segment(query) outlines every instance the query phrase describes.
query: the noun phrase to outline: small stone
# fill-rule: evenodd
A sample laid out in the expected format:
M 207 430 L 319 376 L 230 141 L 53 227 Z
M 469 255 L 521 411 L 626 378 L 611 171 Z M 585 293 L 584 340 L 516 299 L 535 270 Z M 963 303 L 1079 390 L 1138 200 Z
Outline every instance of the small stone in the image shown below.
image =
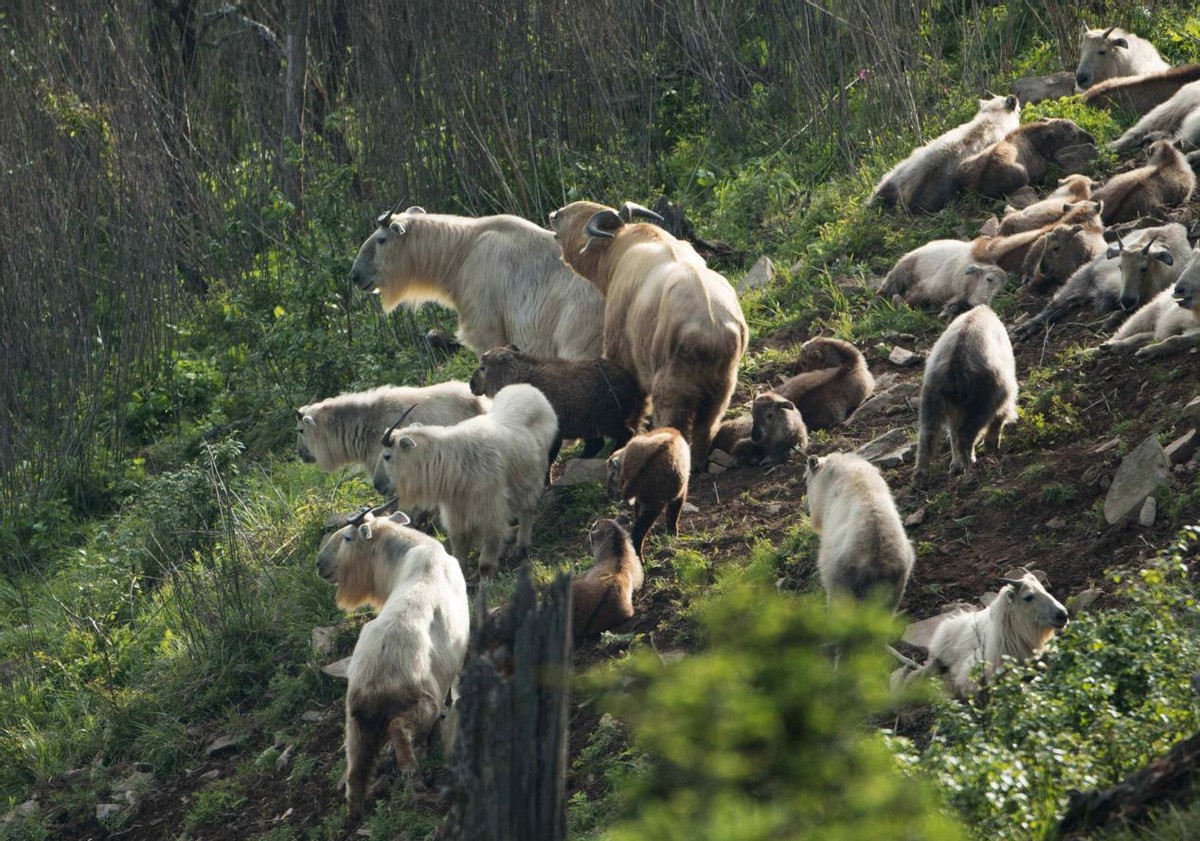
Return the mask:
M 149 785 L 153 779 L 151 773 L 135 771 L 128 776 L 118 781 L 114 782 L 111 789 L 113 794 L 118 796 L 143 789 Z
M 1189 427 L 1196 429 L 1200 429 L 1200 396 L 1197 396 L 1188 403 L 1181 412 L 1179 428 L 1185 429 Z
M 680 509 L 682 513 L 690 514 L 694 514 L 699 513 L 699 508 L 691 502 L 687 502 L 685 501 Z
M 713 475 L 720 475 L 725 473 L 729 469 L 717 463 L 713 462 L 708 465 L 707 472 Z
M 1088 609 L 1103 593 L 1102 589 L 1094 588 L 1090 588 L 1068 598 L 1065 605 L 1068 609 L 1069 613 L 1073 616 Z
M 744 292 L 765 286 L 771 282 L 775 275 L 774 265 L 770 258 L 764 255 L 745 274 L 736 285 L 739 292 Z
M 283 750 L 277 758 L 275 764 L 275 769 L 278 773 L 284 771 L 290 763 L 294 752 L 294 747 L 290 745 Z
M 734 467 L 737 463 L 737 459 L 729 453 L 720 449 L 712 449 L 709 454 L 709 462 L 714 463 L 726 468 Z
M 321 667 L 321 671 L 325 674 L 336 679 L 343 680 L 348 680 L 348 669 L 351 658 L 347 657 L 335 662 Z
M 1022 106 L 1048 99 L 1055 99 L 1073 95 L 1075 86 L 1075 79 L 1072 71 L 1061 71 L 1048 75 L 1022 78 L 1013 83 L 1012 91 L 1018 98 Z
M 1091 162 L 1096 156 L 1096 147 L 1090 143 L 1085 143 L 1062 148 L 1056 153 L 1055 160 L 1066 175 L 1082 173 L 1087 170 Z
M 923 506 L 904 518 L 904 525 L 909 527 L 921 525 L 925 522 L 927 515 L 927 508 Z
M 911 410 L 920 390 L 920 382 L 901 382 L 883 391 L 879 391 L 860 406 L 846 423 L 851 426 L 873 423 L 885 417 Z
M 113 819 L 120 815 L 124 808 L 121 804 L 115 803 L 101 803 L 96 806 L 95 814 L 98 822 L 104 823 Z
M 762 512 L 765 516 L 772 517 L 780 515 L 784 509 L 781 503 L 773 503 L 766 505 L 762 508 Z
M 1114 438 L 1100 445 L 1091 451 L 1091 455 L 1100 455 L 1113 449 L 1120 444 L 1120 438 Z
M 1104 505 L 1104 517 L 1110 525 L 1117 523 L 1142 505 L 1144 500 L 1169 476 L 1169 465 L 1165 451 L 1152 434 L 1122 460 L 1108 490 Z
M 856 450 L 856 454 L 860 456 L 882 468 L 896 467 L 911 459 L 914 451 L 914 445 L 909 441 L 907 429 L 897 428 L 887 432 Z
M 308 710 L 301 714 L 301 720 L 305 722 L 312 723 L 320 722 L 324 717 L 320 711 L 312 710 Z
M 891 363 L 900 367 L 912 367 L 920 364 L 923 360 L 918 354 L 898 346 L 894 346 L 890 352 L 888 358 Z
M 315 652 L 320 655 L 331 655 L 335 647 L 335 641 L 337 629 L 332 626 L 323 626 L 313 628 L 311 636 L 312 646 Z
M 217 738 L 206 747 L 205 752 L 206 756 L 211 758 L 235 752 L 238 748 L 241 742 L 245 740 L 245 735 L 225 735 Z
M 1200 433 L 1194 428 L 1174 441 L 1164 449 L 1169 462 L 1173 465 L 1180 465 L 1190 461 L 1200 446 Z
M 1045 527 L 1049 529 L 1055 530 L 1063 528 L 1067 525 L 1065 518 L 1058 516 L 1060 517 L 1055 517 L 1049 520 L 1045 523 Z
M 1030 186 L 1026 185 L 1006 197 L 1007 204 L 1017 210 L 1023 209 L 1038 201 L 1039 197 L 1036 192 Z
M 213 768 L 215 769 L 210 770 L 199 776 L 199 780 L 210 782 L 220 778 L 221 774 L 220 769 Z
M 563 462 L 562 469 L 554 485 L 563 486 L 585 484 L 604 483 L 607 479 L 607 463 L 605 459 L 597 458 L 590 459 L 572 458 Z
M 1155 523 L 1157 508 L 1157 503 L 1154 497 L 1150 496 L 1145 499 L 1139 514 L 1139 524 L 1144 527 L 1149 528 Z

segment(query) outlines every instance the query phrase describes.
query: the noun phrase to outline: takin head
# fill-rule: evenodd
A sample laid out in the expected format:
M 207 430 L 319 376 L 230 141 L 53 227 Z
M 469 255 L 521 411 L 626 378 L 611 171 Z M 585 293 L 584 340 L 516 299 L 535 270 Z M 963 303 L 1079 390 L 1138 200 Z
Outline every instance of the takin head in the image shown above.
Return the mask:
M 575 201 L 549 214 L 549 225 L 562 250 L 563 261 L 579 274 L 593 283 L 602 293 L 606 291 L 609 279 L 600 270 L 600 263 L 618 234 L 628 226 L 634 225 L 639 218 L 662 224 L 665 220 L 660 215 L 638 204 L 625 201 L 618 210 L 593 202 Z
M 351 268 L 350 279 L 355 286 L 367 292 L 373 292 L 379 288 L 381 275 L 386 275 L 388 265 L 398 260 L 403 250 L 403 238 L 408 230 L 409 219 L 415 214 L 425 214 L 425 210 L 418 206 L 412 206 L 402 211 L 403 200 L 391 210 L 383 213 L 376 219 L 377 228 L 363 243 Z

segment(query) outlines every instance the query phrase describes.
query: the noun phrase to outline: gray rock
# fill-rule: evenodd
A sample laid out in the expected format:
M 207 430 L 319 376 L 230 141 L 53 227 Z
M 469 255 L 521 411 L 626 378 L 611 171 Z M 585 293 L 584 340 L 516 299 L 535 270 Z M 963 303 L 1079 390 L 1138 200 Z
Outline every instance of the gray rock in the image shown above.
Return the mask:
M 1073 616 L 1088 609 L 1104 592 L 1097 588 L 1090 588 L 1068 598 L 1065 605 L 1068 609 L 1069 613 Z
M 737 459 L 729 453 L 720 449 L 712 449 L 709 454 L 709 460 L 710 464 L 716 464 L 726 468 L 731 468 L 737 465 Z
M 284 771 L 290 763 L 294 753 L 294 746 L 290 745 L 284 749 L 276 759 L 275 764 L 275 769 L 278 773 Z
M 1200 433 L 1194 428 L 1164 448 L 1169 462 L 1173 465 L 1180 465 L 1190 461 L 1200 447 Z
M 330 655 L 333 653 L 337 628 L 333 626 L 320 626 L 313 629 L 311 635 L 312 647 L 317 654 L 324 655 Z
M 923 506 L 904 518 L 904 525 L 908 527 L 920 525 L 924 523 L 927 517 L 927 508 Z
M 739 292 L 744 292 L 760 288 L 769 284 L 775 275 L 775 267 L 770 258 L 764 255 L 748 270 L 737 283 L 736 287 Z
M 1010 194 L 1006 198 L 1007 205 L 1018 210 L 1026 208 L 1039 200 L 1039 197 L 1032 187 L 1027 185 Z
M 1096 147 L 1092 144 L 1088 143 L 1065 147 L 1059 150 L 1056 156 L 1056 161 L 1067 175 L 1085 172 L 1096 155 Z
M 1067 525 L 1066 519 L 1060 516 L 1052 518 L 1045 523 L 1045 527 L 1049 529 L 1055 530 L 1063 528 Z
M 1156 519 L 1157 507 L 1157 503 L 1155 498 L 1151 496 L 1146 498 L 1139 513 L 1139 525 L 1147 528 L 1152 527 Z
M 113 783 L 112 788 L 112 793 L 116 796 L 126 795 L 131 792 L 136 792 L 148 787 L 153 778 L 150 773 L 138 771 L 134 771 L 128 776 Z
M 902 428 L 896 428 L 887 432 L 859 448 L 855 453 L 882 468 L 895 467 L 912 460 L 914 452 L 914 446 L 909 440 L 907 431 Z
M 1184 408 L 1181 414 L 1179 428 L 1184 429 L 1191 428 L 1196 429 L 1200 429 L 1200 395 L 1190 401 Z
M 707 468 L 707 473 L 714 475 L 720 475 L 727 472 L 728 468 L 715 462 L 710 462 Z
M 0 818 L 0 827 L 4 827 L 16 820 L 20 819 L 24 820 L 36 816 L 40 809 L 40 803 L 35 799 L 30 799 L 20 804 Z
M 851 426 L 877 422 L 885 417 L 914 409 L 916 400 L 920 392 L 920 382 L 901 382 L 884 391 L 877 393 L 866 401 L 856 410 L 847 423 Z
M 322 673 L 339 680 L 348 680 L 348 668 L 351 658 L 347 657 L 335 662 L 321 667 Z
M 690 514 L 694 514 L 699 513 L 699 508 L 691 502 L 684 502 L 681 508 L 682 513 Z
M 923 363 L 923 356 L 898 346 L 895 346 L 891 351 L 888 358 L 891 363 L 900 367 L 913 367 Z
M 221 777 L 221 773 L 220 769 L 215 768 L 202 774 L 198 779 L 207 782 L 213 781 Z
M 206 747 L 205 752 L 206 756 L 211 758 L 235 752 L 237 751 L 239 746 L 247 737 L 243 734 L 236 734 L 232 735 L 225 735 L 217 738 Z
M 1072 95 L 1075 87 L 1074 73 L 1070 71 L 1061 71 L 1049 75 L 1034 77 L 1025 77 L 1013 83 L 1012 92 L 1017 95 L 1022 105 L 1030 104 L 1047 99 L 1055 99 Z
M 1120 438 L 1114 438 L 1100 445 L 1091 451 L 1091 455 L 1100 455 L 1113 449 L 1120 444 Z
M 1169 476 L 1169 465 L 1165 451 L 1152 434 L 1124 458 L 1116 473 L 1108 490 L 1104 505 L 1104 517 L 1110 525 L 1119 522 L 1141 506 L 1145 499 Z
M 564 461 L 561 471 L 554 485 L 563 486 L 606 482 L 607 477 L 607 463 L 605 459 L 599 458 L 588 459 L 575 458 Z
M 301 720 L 305 722 L 314 723 L 321 721 L 324 717 L 324 714 L 316 710 L 308 710 L 301 714 Z
M 121 804 L 115 803 L 101 803 L 96 805 L 95 814 L 98 822 L 103 823 L 114 819 L 120 815 L 125 807 Z

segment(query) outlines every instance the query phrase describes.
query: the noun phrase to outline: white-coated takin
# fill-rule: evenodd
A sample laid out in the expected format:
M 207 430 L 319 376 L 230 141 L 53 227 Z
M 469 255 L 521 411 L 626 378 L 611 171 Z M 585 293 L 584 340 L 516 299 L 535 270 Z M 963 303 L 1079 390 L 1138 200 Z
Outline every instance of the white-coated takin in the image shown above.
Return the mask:
M 1141 358 L 1160 357 L 1200 346 L 1200 248 L 1192 251 L 1191 256 L 1173 287 L 1164 290 L 1140 309 L 1124 323 L 1113 338 L 1101 345 L 1102 349 L 1109 351 L 1126 349 L 1140 346 L 1135 355 Z
M 318 574 L 337 587 L 337 605 L 347 610 L 370 604 L 379 613 L 362 628 L 349 664 L 345 723 L 347 768 L 343 779 L 351 819 L 360 817 L 377 755 L 385 742 L 391 741 L 399 768 L 414 773 L 414 787 L 424 787 L 413 748 L 421 744 L 441 717 L 464 660 L 469 636 L 469 609 L 465 582 L 458 563 L 436 539 L 406 527 L 407 517 L 401 512 L 390 518 L 375 518 L 367 511 L 331 536 L 318 555 Z
M 1115 26 L 1107 29 L 1090 29 L 1085 31 L 1082 37 L 1079 63 L 1076 70 L 1076 82 L 1080 90 L 1084 90 L 1096 84 L 1113 78 L 1146 75 L 1168 70 L 1170 66 L 1160 55 L 1152 43 L 1136 35 Z

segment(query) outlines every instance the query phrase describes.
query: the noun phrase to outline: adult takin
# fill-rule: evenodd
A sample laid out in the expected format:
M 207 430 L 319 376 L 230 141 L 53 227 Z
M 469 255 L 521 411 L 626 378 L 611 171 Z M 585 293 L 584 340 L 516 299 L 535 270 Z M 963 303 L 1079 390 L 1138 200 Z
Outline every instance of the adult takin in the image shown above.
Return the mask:
M 727 408 L 736 382 L 737 368 L 748 342 L 748 329 L 734 289 L 723 276 L 710 269 L 692 247 L 654 224 L 634 222 L 635 216 L 654 217 L 651 211 L 627 203 L 618 211 L 590 202 L 575 202 L 551 214 L 550 220 L 566 263 L 595 286 L 604 297 L 604 356 L 634 374 L 652 401 L 654 427 L 675 427 L 691 445 L 691 465 L 697 469 L 706 462 L 710 440 Z
M 437 509 L 448 536 L 451 552 L 465 564 L 470 549 L 479 549 L 479 571 L 484 576 L 495 572 L 513 519 L 518 523 L 514 557 L 523 558 L 531 543 L 535 513 L 545 485 L 547 456 L 557 437 L 557 420 L 554 410 L 541 391 L 526 383 L 507 386 L 497 393 L 489 413 L 449 426 L 403 425 L 407 418 L 402 417 L 383 435 L 383 458 L 390 483 L 396 493 L 425 509 Z
M 337 587 L 337 604 L 345 610 L 371 604 L 379 613 L 362 627 L 349 664 L 345 711 L 347 769 L 343 778 L 350 817 L 360 817 L 377 755 L 385 742 L 391 742 L 399 768 L 414 773 L 414 787 L 424 788 L 414 752 L 441 717 L 464 660 L 469 638 L 469 609 L 465 582 L 458 562 L 448 554 L 438 540 L 406 527 L 408 519 L 401 511 L 390 518 L 376 518 L 366 511 L 327 539 L 318 556 L 318 574 Z
M 814 531 L 820 535 L 817 565 L 823 587 L 829 597 L 845 593 L 858 599 L 879 598 L 894 611 L 898 606 L 915 560 L 915 552 L 906 534 L 890 490 L 877 467 L 857 454 L 834 453 L 823 457 L 809 456 L 806 472 L 807 496 L 806 505 Z
M 1020 106 L 1016 96 L 998 97 L 979 101 L 979 110 L 972 120 L 945 133 L 915 150 L 883 177 L 872 193 L 871 202 L 887 207 L 897 207 L 907 211 L 935 212 L 947 205 L 956 193 L 955 172 L 964 160 L 1000 140 L 1019 125 Z
M 993 451 L 999 448 L 1003 425 L 1017 420 L 1016 403 L 1018 390 L 1012 346 L 1003 324 L 989 307 L 980 305 L 957 317 L 936 341 L 926 362 L 919 403 L 919 433 L 913 480 L 916 485 L 923 485 L 928 476 L 929 466 L 944 433 L 949 432 L 952 456 L 950 471 L 952 475 L 967 471 L 976 461 L 975 448 L 982 434 Z
M 1098 83 L 1119 77 L 1142 76 L 1169 70 L 1170 66 L 1160 55 L 1152 43 L 1118 27 L 1114 26 L 1107 29 L 1088 29 L 1083 34 L 1080 47 L 1080 59 L 1076 71 L 1076 82 L 1079 89 L 1083 91 Z
M 1173 285 L 1182 272 L 1192 253 L 1187 228 L 1178 222 L 1165 225 L 1140 229 L 1126 241 L 1117 233 L 1117 244 L 1108 248 L 1107 255 L 1110 259 L 1119 259 L 1121 277 L 1120 308 L 1127 311 L 1133 311 Z
M 1113 338 L 1101 345 L 1102 350 L 1119 350 L 1142 346 L 1134 354 L 1140 358 L 1151 358 L 1164 356 L 1200 346 L 1200 249 L 1195 249 L 1173 287 L 1164 290 L 1146 304 L 1124 323 Z
M 612 361 L 600 358 L 585 360 L 544 360 L 521 352 L 516 345 L 491 349 L 483 354 L 470 382 L 471 393 L 493 397 L 503 387 L 517 383 L 528 383 L 543 392 L 558 416 L 559 437 L 554 450 L 555 455 L 563 439 L 585 439 L 582 458 L 592 458 L 603 448 L 605 436 L 614 440 L 614 450 L 624 446 L 640 427 L 641 419 L 646 410 L 646 398 L 635 377 L 628 371 Z
M 377 230 L 363 242 L 351 270 L 351 282 L 366 291 L 378 291 L 384 311 L 390 312 L 401 303 L 437 302 L 457 310 L 459 319 L 458 339 L 479 356 L 490 348 L 514 343 L 538 358 L 585 359 L 601 356 L 604 301 L 595 289 L 563 264 L 551 233 L 524 219 L 509 214 L 475 218 L 427 213 L 417 206 L 401 211 L 399 206 L 379 216 Z
M 645 536 L 657 518 L 665 509 L 666 525 L 673 535 L 678 535 L 680 516 L 687 494 L 691 452 L 681 434 L 673 427 L 663 427 L 635 436 L 625 447 L 611 455 L 608 461 L 608 490 L 611 498 L 617 501 L 635 500 L 635 517 L 630 531 L 631 539 L 638 556 L 642 556 Z
M 1191 140 L 1192 133 L 1200 130 L 1200 126 L 1192 128 L 1200 117 L 1200 81 L 1185 85 L 1173 96 L 1147 113 L 1119 138 L 1110 144 L 1111 148 L 1119 152 L 1129 151 L 1142 145 L 1149 140 L 1165 139 L 1176 140 L 1182 136 Z M 1184 128 L 1190 117 L 1192 122 Z

